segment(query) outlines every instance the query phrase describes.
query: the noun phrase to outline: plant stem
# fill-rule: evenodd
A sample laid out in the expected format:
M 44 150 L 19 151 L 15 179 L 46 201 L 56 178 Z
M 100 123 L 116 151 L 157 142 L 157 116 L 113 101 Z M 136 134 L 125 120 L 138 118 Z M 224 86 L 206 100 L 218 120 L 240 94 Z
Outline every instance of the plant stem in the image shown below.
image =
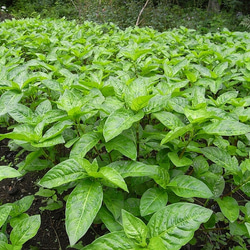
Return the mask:
M 137 150 L 137 160 L 139 160 L 140 149 L 139 138 L 139 123 L 140 125 L 139 121 L 137 124 L 136 131 L 136 136 Z
M 102 159 L 101 155 L 96 147 L 94 147 L 95 150 L 97 154 L 101 160 L 102 161 L 103 161 L 103 157 Z

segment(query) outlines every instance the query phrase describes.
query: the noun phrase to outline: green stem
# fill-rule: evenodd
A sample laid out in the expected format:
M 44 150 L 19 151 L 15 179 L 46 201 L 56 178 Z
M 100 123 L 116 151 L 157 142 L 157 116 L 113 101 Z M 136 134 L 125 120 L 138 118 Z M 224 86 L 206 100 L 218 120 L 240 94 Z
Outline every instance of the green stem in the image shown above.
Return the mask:
M 140 125 L 139 121 L 137 124 L 136 131 L 136 136 L 137 150 L 137 160 L 139 160 L 140 151 L 139 136 L 139 123 Z
M 101 155 L 96 147 L 94 147 L 95 150 L 97 154 L 101 160 L 102 161 L 103 161 L 103 157 L 102 159 Z
M 189 138 L 187 143 L 183 149 L 179 157 L 180 160 L 183 156 L 188 146 L 192 140 L 194 136 L 193 133 L 193 131 L 191 131 Z

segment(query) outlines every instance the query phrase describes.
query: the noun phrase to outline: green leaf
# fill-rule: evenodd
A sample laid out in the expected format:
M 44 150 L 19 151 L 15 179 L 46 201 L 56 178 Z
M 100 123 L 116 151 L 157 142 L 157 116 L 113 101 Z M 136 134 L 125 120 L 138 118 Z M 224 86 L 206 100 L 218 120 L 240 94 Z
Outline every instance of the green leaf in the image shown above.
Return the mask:
M 191 165 L 193 161 L 190 159 L 184 156 L 181 158 L 179 158 L 178 154 L 175 152 L 169 152 L 168 155 L 169 158 L 176 167 L 190 166 Z
M 11 217 L 15 217 L 27 211 L 31 206 L 33 202 L 34 198 L 34 196 L 32 195 L 28 195 L 30 196 L 26 196 L 19 200 L 14 202 L 13 204 L 12 202 L 12 210 L 10 211 L 10 215 Z
M 147 226 L 145 225 L 143 221 L 138 218 L 134 216 L 130 213 L 125 210 L 122 210 L 122 220 L 124 231 L 127 237 L 135 240 L 142 246 L 147 246 L 146 241 L 148 230 Z
M 184 113 L 190 122 L 191 123 L 201 123 L 207 120 L 212 118 L 216 118 L 215 113 L 216 112 L 210 111 L 209 111 L 205 108 L 201 108 L 197 110 L 191 110 L 187 108 L 184 108 Z
M 8 204 L 3 204 L 5 205 L 0 206 L 0 228 L 1 228 L 3 224 L 4 224 L 7 219 L 9 215 L 11 210 L 12 210 L 12 205 Z
M 62 135 L 60 134 L 61 135 L 57 135 L 57 136 L 50 139 L 48 139 L 42 142 L 31 142 L 31 144 L 33 147 L 40 148 L 52 147 L 53 146 L 65 143 L 65 141 Z
M 205 198 L 209 198 L 213 196 L 213 195 L 210 189 L 201 181 L 191 176 L 185 175 L 178 175 L 173 178 L 167 186 L 177 195 L 181 197 L 188 198 L 194 197 Z
M 105 144 L 105 146 L 108 152 L 113 151 L 111 150 L 116 150 L 118 151 L 127 157 L 133 160 L 136 160 L 137 156 L 137 151 L 136 146 L 133 140 L 122 134 L 119 135 L 111 140 Z
M 36 107 L 35 112 L 35 114 L 41 117 L 42 117 L 48 112 L 52 110 L 52 106 L 50 101 L 48 100 L 46 100 L 42 102 Z
M 166 191 L 156 187 L 154 188 L 150 188 L 146 191 L 143 194 L 140 201 L 140 210 L 141 216 L 145 216 L 153 213 L 157 211 L 166 206 L 168 199 L 168 195 Z
M 219 64 L 213 69 L 213 71 L 218 77 L 222 77 L 224 72 L 228 67 L 228 62 L 223 62 Z
M 219 96 L 216 100 L 216 102 L 217 106 L 223 105 L 229 102 L 233 99 L 237 97 L 238 93 L 238 91 L 228 91 L 224 93 Z
M 150 241 L 149 246 L 152 244 L 160 246 L 165 246 L 164 250 L 165 249 L 178 250 L 184 245 L 191 240 L 193 236 L 195 231 L 199 228 L 200 224 L 207 222 L 211 215 L 212 215 L 212 211 L 206 208 L 199 206 L 195 204 L 179 202 L 180 203 L 171 204 L 155 213 L 151 218 L 148 224 Z M 158 245 L 154 243 L 158 241 Z
M 30 239 L 34 237 L 36 234 L 40 226 L 41 222 L 41 220 L 40 215 L 33 215 L 35 216 L 31 216 L 22 220 L 15 226 L 11 232 L 10 237 L 10 239 L 13 245 L 22 245 Z
M 18 171 L 15 169 L 11 167 L 5 166 L 0 166 L 0 181 L 7 178 L 13 178 L 22 176 L 22 174 Z
M 203 129 L 207 134 L 211 134 L 225 136 L 231 136 L 242 135 L 250 132 L 250 126 L 246 124 L 233 120 L 222 120 L 220 121 L 216 121 L 211 124 L 208 125 L 203 127 Z
M 232 197 L 227 196 L 220 199 L 221 198 L 216 199 L 217 202 L 221 210 L 221 211 L 226 218 L 231 222 L 233 222 L 237 220 L 239 216 L 239 206 L 236 200 Z
M 165 137 L 165 138 L 162 139 L 161 144 L 164 144 L 168 142 L 181 136 L 182 136 L 188 132 L 193 130 L 193 125 L 191 124 L 189 124 L 183 127 L 178 127 L 174 129 L 169 132 L 168 133 Z
M 124 208 L 124 202 L 125 196 L 124 198 L 124 193 L 116 189 L 107 189 L 109 190 L 105 190 L 104 195 L 104 202 L 108 210 L 111 212 L 115 219 L 116 220 L 120 217 L 121 213 L 121 209 Z
M 123 229 L 121 224 L 116 221 L 111 213 L 103 206 L 102 206 L 98 213 L 98 216 L 102 221 L 110 232 L 112 232 L 119 231 Z
M 132 100 L 132 102 L 130 106 L 132 110 L 137 111 L 138 111 L 147 106 L 149 101 L 154 95 L 145 95 L 147 96 L 142 96 L 136 97 L 136 98 Z
M 170 129 L 174 129 L 178 127 L 184 127 L 184 125 L 182 121 L 175 115 L 172 113 L 164 111 L 163 111 L 152 114 L 163 124 L 163 125 Z
M 23 94 L 18 93 L 13 91 L 8 91 L 4 93 L 3 93 L 0 98 L 0 116 L 4 115 L 5 114 L 14 109 L 16 104 L 20 101 L 23 95 Z
M 123 131 L 130 128 L 133 124 L 133 123 L 138 121 L 142 119 L 144 115 L 145 114 L 141 111 L 140 111 L 136 114 L 135 114 L 131 111 L 124 108 L 122 108 L 113 112 L 107 119 L 104 125 L 103 134 L 106 142 L 110 141 L 110 140 L 119 135 Z
M 99 249 L 106 250 L 112 250 L 116 249 L 123 250 L 131 250 L 136 248 L 136 244 L 134 240 L 127 238 L 126 234 L 122 231 L 118 232 L 116 232 L 110 233 L 98 238 L 94 242 L 87 246 L 81 249 L 82 250 L 95 250 Z
M 58 108 L 63 110 L 67 111 L 68 115 L 71 116 L 75 116 L 81 114 L 81 108 L 83 104 L 83 99 L 81 95 L 78 91 L 74 89 L 72 90 L 66 89 L 62 96 L 58 99 L 57 104 Z
M 38 184 L 44 187 L 49 188 L 57 187 L 64 184 L 81 179 L 85 178 L 88 176 L 84 168 L 74 159 L 68 159 L 58 164 L 46 173 L 41 180 L 40 180 Z M 85 159 L 86 163 L 84 164 L 88 164 L 90 163 L 86 160 Z
M 160 167 L 156 165 L 148 165 L 141 162 L 125 161 L 119 161 L 117 162 L 113 162 L 113 163 L 108 165 L 108 166 L 113 168 L 117 170 L 116 171 L 120 173 L 123 178 L 132 177 L 141 177 L 145 176 L 153 178 L 157 178 L 158 177 L 162 179 L 162 172 Z
M 83 134 L 80 138 L 74 145 L 70 153 L 70 158 L 75 158 L 73 157 L 81 158 L 85 157 L 85 156 L 88 152 L 91 149 L 98 143 L 101 138 L 101 134 L 96 132 L 88 132 L 90 133 Z
M 245 225 L 247 229 L 249 236 L 250 238 L 250 223 L 249 222 L 245 222 Z
M 102 178 L 110 182 L 116 186 L 119 187 L 125 191 L 128 192 L 128 189 L 126 184 L 122 176 L 114 169 L 106 166 L 107 167 L 102 167 L 99 172 L 103 177 Z
M 207 147 L 201 149 L 202 153 L 210 160 L 222 167 L 226 169 L 229 173 L 237 174 L 239 172 L 239 168 L 237 159 L 235 157 L 231 157 L 229 153 L 226 150 L 215 147 Z
M 59 135 L 67 128 L 72 126 L 73 122 L 68 120 L 60 122 L 58 122 L 54 125 L 48 130 L 47 130 L 43 136 L 39 141 L 39 142 L 43 142 L 47 140 L 55 137 Z
M 89 180 L 84 180 L 78 184 L 68 197 L 66 205 L 66 220 L 65 218 L 66 229 L 69 239 L 71 246 L 75 244 L 87 231 L 91 225 L 97 214 L 101 206 L 103 198 L 103 193 L 101 185 L 97 182 L 93 182 Z
M 225 181 L 222 175 L 213 173 L 208 171 L 209 172 L 202 173 L 204 174 L 199 175 L 199 179 L 203 181 L 209 188 L 213 194 L 214 198 L 217 198 L 221 196 L 225 188 Z
M 27 107 L 24 105 L 18 103 L 14 106 L 16 107 L 8 112 L 11 117 L 16 121 L 19 123 L 24 123 L 31 124 L 33 123 L 34 115 L 31 109 Z

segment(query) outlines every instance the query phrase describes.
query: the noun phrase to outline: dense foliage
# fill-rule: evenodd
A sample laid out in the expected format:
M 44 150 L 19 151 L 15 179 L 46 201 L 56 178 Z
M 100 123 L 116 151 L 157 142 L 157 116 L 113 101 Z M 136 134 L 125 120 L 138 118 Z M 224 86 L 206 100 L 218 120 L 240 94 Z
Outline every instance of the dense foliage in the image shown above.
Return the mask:
M 27 154 L 26 158 L 16 166 L 0 166 L 0 180 L 8 178 L 18 178 L 31 171 L 48 170 L 38 184 L 41 188 L 37 195 L 49 197 L 56 193 L 65 194 L 65 223 L 71 246 L 77 243 L 93 223 L 103 223 L 110 232 L 89 245 L 77 249 L 179 249 L 190 241 L 195 245 L 195 240 L 204 241 L 204 249 L 217 249 L 226 244 L 229 249 L 248 249 L 250 242 L 250 159 L 250 92 L 250 34 L 245 32 L 231 32 L 226 29 L 219 33 L 201 35 L 184 27 L 161 33 L 149 28 L 129 28 L 123 31 L 113 25 L 98 25 L 87 21 L 82 25 L 63 20 L 22 19 L 3 22 L 0 29 L 0 112 L 1 126 L 7 126 L 9 132 L 0 135 L 0 140 L 10 139 L 9 146 L 13 149 Z M 0 249 L 21 249 L 23 244 L 35 235 L 41 223 L 39 215 L 30 216 L 25 213 L 34 200 L 34 195 L 29 195 L 14 203 L 0 205 Z M 54 209 L 64 206 L 64 202 L 54 199 Z M 13 228 L 8 239 L 6 229 L 9 224 Z
M 206 33 L 211 31 L 215 32 L 221 30 L 225 27 L 232 31 L 242 31 L 249 30 L 249 25 L 250 21 L 248 16 L 250 8 L 249 1 L 241 0 L 197 0 L 193 1 L 171 0 L 150 0 L 142 14 L 139 24 L 140 27 L 149 26 L 160 31 L 164 31 L 170 28 L 176 28 L 180 26 L 184 26 L 188 28 L 195 29 L 203 33 Z M 98 23 L 113 22 L 121 28 L 125 28 L 136 24 L 137 18 L 146 1 L 142 0 L 129 0 L 125 1 L 115 0 L 95 0 L 93 1 L 85 0 L 15 0 L 15 1 L 5 0 L 2 4 L 6 4 L 9 11 L 15 18 L 35 17 L 39 16 L 45 18 L 60 18 L 64 17 L 69 20 L 76 19 L 80 22 L 87 21 L 93 21 Z M 217 2 L 217 8 L 221 11 L 214 10 L 214 5 L 208 4 L 211 2 Z M 3 13 L 0 12 L 0 18 Z

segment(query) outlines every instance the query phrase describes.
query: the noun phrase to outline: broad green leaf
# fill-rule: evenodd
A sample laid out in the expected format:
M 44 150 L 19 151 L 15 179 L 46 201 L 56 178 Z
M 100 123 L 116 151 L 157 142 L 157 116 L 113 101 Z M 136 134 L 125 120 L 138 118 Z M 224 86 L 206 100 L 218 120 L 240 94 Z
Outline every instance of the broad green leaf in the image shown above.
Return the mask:
M 33 122 L 34 115 L 31 109 L 24 105 L 17 103 L 13 109 L 8 112 L 11 117 L 16 121 L 19 123 L 23 123 L 32 124 Z
M 65 143 L 65 141 L 62 135 L 60 134 L 55 137 L 48 139 L 42 142 L 31 142 L 31 144 L 33 147 L 40 148 L 52 147 L 53 146 Z
M 49 188 L 57 187 L 64 184 L 81 179 L 85 178 L 88 176 L 85 170 L 76 160 L 72 159 L 68 159 L 60 163 L 55 166 L 45 174 L 38 184 L 44 187 Z M 86 160 L 85 159 L 87 165 L 88 164 L 90 163 Z
M 42 117 L 48 112 L 52 110 L 52 106 L 50 101 L 48 100 L 46 100 L 42 102 L 36 107 L 35 112 L 35 114 Z
M 188 132 L 193 130 L 193 125 L 191 124 L 189 124 L 183 127 L 178 127 L 174 129 L 169 132 L 168 133 L 165 137 L 165 138 L 162 139 L 161 144 L 164 144 L 172 140 L 184 135 Z
M 7 91 L 1 95 L 0 100 L 0 116 L 1 116 L 5 114 L 14 109 L 16 104 L 20 101 L 23 95 L 17 92 L 11 91 Z
M 13 131 L 13 132 L 8 133 L 4 134 L 0 134 L 0 140 L 4 139 L 5 138 L 11 139 L 24 141 L 29 142 L 35 142 L 39 140 L 40 138 L 40 136 L 36 134 L 36 133 L 33 126 L 26 124 L 22 124 L 17 126 L 16 126 Z
M 123 178 L 129 177 L 133 177 L 152 176 L 157 175 L 159 171 L 158 170 L 159 167 L 155 165 L 148 165 L 141 162 L 125 161 L 119 161 L 108 165 L 109 166 L 117 170 L 117 172 L 119 172 Z
M 124 202 L 125 196 L 124 198 L 124 193 L 122 192 L 117 189 L 109 189 L 104 191 L 104 203 L 109 211 L 111 212 L 115 219 L 116 220 L 120 217 L 121 213 L 121 211 L 124 207 Z
M 247 229 L 249 235 L 250 237 L 250 223 L 249 222 L 245 222 L 245 225 Z
M 125 130 L 130 128 L 133 124 L 133 123 L 138 121 L 142 119 L 144 115 L 145 114 L 141 111 L 140 111 L 136 114 L 129 110 L 124 108 L 122 108 L 113 112 L 107 119 L 104 125 L 103 134 L 106 142 L 110 141 L 112 139 L 120 134 Z
M 204 133 L 211 134 L 225 136 L 231 136 L 242 135 L 250 132 L 250 125 L 245 124 L 234 120 L 223 120 L 219 121 L 216 121 L 211 124 L 208 125 L 201 128 L 206 132 Z
M 236 174 L 239 172 L 239 168 L 237 159 L 235 157 L 231 157 L 229 153 L 226 150 L 215 147 L 207 147 L 201 149 L 202 153 L 210 160 L 222 167 L 224 167 L 227 171 L 231 173 Z
M 6 235 L 4 233 L 0 232 L 0 247 L 1 247 L 1 243 L 5 243 L 3 242 L 8 243 L 8 239 Z M 0 248 L 0 249 L 1 249 L 2 248 Z
M 152 114 L 163 124 L 163 125 L 170 129 L 175 129 L 177 127 L 184 127 L 184 125 L 182 121 L 175 115 L 172 113 L 164 111 L 163 111 Z
M 11 167 L 5 166 L 0 166 L 0 181 L 7 178 L 13 178 L 22 176 L 22 174 L 18 171 L 15 169 Z
M 239 206 L 236 200 L 232 197 L 227 196 L 220 199 L 221 198 L 216 199 L 217 202 L 221 210 L 221 211 L 226 218 L 231 222 L 233 222 L 237 220 L 239 216 Z
M 201 155 L 200 155 L 194 159 L 193 164 L 194 171 L 198 176 L 203 173 L 207 172 L 209 169 L 209 165 L 205 158 Z
M 10 219 L 9 223 L 12 228 L 13 228 L 21 221 L 27 218 L 29 218 L 29 215 L 27 213 L 23 213 L 19 215 Z
M 165 246 L 164 250 L 165 249 L 178 250 L 184 245 L 191 240 L 193 236 L 195 231 L 199 228 L 200 224 L 207 222 L 211 215 L 212 215 L 212 211 L 206 208 L 193 204 L 189 203 L 179 202 L 180 203 L 171 204 L 155 213 L 151 218 L 148 224 L 150 241 L 149 246 L 153 244 L 156 246 Z M 154 244 L 157 242 L 158 240 L 158 244 Z
M 107 167 L 102 167 L 99 172 L 103 177 L 102 178 L 113 184 L 118 187 L 119 187 L 125 191 L 128 192 L 128 189 L 126 184 L 123 178 L 120 174 L 120 173 L 115 170 L 115 169 L 105 166 Z
M 113 150 L 117 150 L 124 155 L 129 158 L 135 161 L 137 157 L 137 151 L 136 146 L 133 140 L 122 134 L 119 135 L 111 140 L 105 144 L 105 146 L 108 152 L 110 152 Z
M 103 206 L 102 206 L 98 213 L 98 216 L 102 221 L 110 232 L 114 232 L 119 231 L 123 229 L 121 224 L 115 220 L 115 219 L 111 213 Z
M 140 204 L 140 199 L 138 198 L 127 198 L 129 199 L 125 200 L 124 205 L 124 209 L 129 212 L 135 216 L 140 216 L 140 212 L 139 208 Z
M 190 159 L 184 156 L 180 158 L 176 152 L 169 152 L 168 155 L 169 158 L 176 167 L 190 166 L 191 165 L 193 161 Z
M 205 198 L 209 198 L 213 196 L 213 195 L 210 189 L 201 181 L 191 176 L 185 175 L 180 175 L 176 176 L 171 180 L 167 186 L 177 195 L 181 197 L 188 198 L 194 197 Z
M 147 106 L 149 101 L 153 96 L 154 95 L 144 95 L 146 96 L 142 96 L 136 97 L 136 98 L 132 100 L 132 102 L 130 106 L 132 110 L 137 111 L 138 111 Z
M 174 66 L 173 65 L 172 73 L 173 71 L 173 76 L 177 74 L 181 69 L 185 69 L 183 68 L 189 64 L 189 61 L 186 59 L 183 60 L 179 62 Z
M 91 225 L 97 214 L 101 206 L 103 198 L 103 193 L 101 185 L 97 182 L 95 182 L 88 180 L 84 180 L 78 184 L 68 197 L 66 205 L 66 213 L 65 211 L 66 216 L 65 221 L 66 229 L 69 239 L 71 246 L 75 244 L 87 231 Z
M 11 210 L 12 210 L 12 205 L 10 204 L 5 204 L 1 206 L 0 207 L 0 228 L 1 228 L 3 224 L 4 224 L 7 219 L 9 215 Z
M 203 66 L 198 64 L 195 64 L 193 65 L 196 70 L 198 70 L 199 73 L 203 76 L 207 77 L 211 77 L 211 73 L 209 69 Z
M 31 216 L 22 220 L 15 226 L 11 232 L 10 237 L 10 239 L 13 245 L 22 245 L 30 239 L 34 237 L 36 234 L 40 226 L 41 222 L 41 220 L 40 215 L 33 215 L 35 216 Z
M 59 122 L 58 122 L 49 129 L 47 130 L 43 136 L 39 141 L 39 142 L 43 142 L 47 140 L 55 137 L 59 135 L 67 128 L 72 126 L 73 122 L 68 120 L 65 121 Z
M 82 97 L 80 93 L 76 90 L 70 90 L 66 89 L 62 96 L 58 99 L 57 104 L 58 108 L 64 110 L 68 113 L 69 116 L 75 116 L 81 114 L 81 108 L 84 102 Z
M 148 230 L 147 226 L 145 225 L 143 221 L 133 215 L 125 210 L 122 210 L 122 222 L 124 230 L 125 233 L 128 238 L 133 239 L 140 245 L 142 246 L 146 246 L 147 245 L 146 241 Z
M 193 87 L 192 96 L 192 106 L 194 109 L 206 107 L 207 101 L 205 97 L 205 93 L 206 91 L 205 87 L 199 86 L 195 86 Z
M 62 86 L 58 81 L 54 80 L 50 80 L 46 79 L 47 80 L 43 80 L 42 83 L 43 84 L 49 89 L 56 91 L 62 92 L 63 91 L 63 87 Z
M 219 96 L 216 100 L 216 102 L 217 106 L 223 105 L 229 102 L 233 99 L 237 97 L 238 93 L 238 91 L 228 91 L 224 93 Z
M 201 123 L 207 120 L 212 118 L 216 118 L 215 113 L 216 112 L 210 111 L 206 110 L 208 109 L 202 108 L 201 108 L 197 110 L 191 110 L 187 108 L 184 108 L 184 113 L 189 121 L 191 122 L 189 123 Z
M 228 67 L 228 62 L 223 62 L 219 64 L 213 69 L 213 71 L 218 77 L 222 77 L 224 72 Z
M 11 217 L 15 217 L 27 211 L 31 206 L 33 202 L 34 198 L 34 196 L 32 195 L 28 195 L 30 196 L 26 196 L 19 200 L 14 202 L 13 204 L 12 202 L 12 210 L 10 211 L 10 215 Z
M 117 249 L 122 250 L 131 250 L 136 249 L 136 242 L 132 239 L 127 238 L 125 232 L 121 231 L 120 232 L 116 232 L 110 233 L 98 238 L 94 242 L 87 246 L 82 248 L 81 250 L 95 250 L 99 249 L 106 250 L 113 250 Z
M 156 187 L 154 188 L 150 188 L 146 191 L 143 194 L 140 201 L 140 210 L 141 216 L 145 216 L 153 213 L 166 206 L 168 199 L 168 195 L 166 191 Z
M 85 156 L 88 152 L 91 149 L 98 143 L 101 138 L 101 134 L 97 132 L 89 132 L 87 133 L 82 135 L 79 140 L 75 143 L 70 153 L 70 158 L 75 158 L 73 157 L 81 158 L 85 157 Z
M 187 70 L 184 71 L 186 72 L 184 72 L 187 77 L 188 80 L 193 83 L 197 81 L 198 77 L 198 73 L 196 71 L 195 73 Z
M 217 198 L 221 196 L 222 195 L 225 188 L 225 181 L 222 175 L 213 173 L 208 171 L 199 175 L 199 179 L 207 185 L 213 194 L 214 198 Z

